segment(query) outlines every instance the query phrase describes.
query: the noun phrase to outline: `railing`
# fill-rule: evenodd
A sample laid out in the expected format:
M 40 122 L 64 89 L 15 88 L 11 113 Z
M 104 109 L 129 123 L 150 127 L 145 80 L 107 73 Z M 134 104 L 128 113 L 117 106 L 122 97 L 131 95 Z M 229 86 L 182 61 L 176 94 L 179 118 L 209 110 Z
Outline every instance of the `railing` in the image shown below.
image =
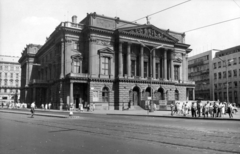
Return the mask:
M 68 27 L 73 28 L 82 29 L 83 27 L 83 25 L 77 23 L 67 22 L 63 22 L 57 27 Z

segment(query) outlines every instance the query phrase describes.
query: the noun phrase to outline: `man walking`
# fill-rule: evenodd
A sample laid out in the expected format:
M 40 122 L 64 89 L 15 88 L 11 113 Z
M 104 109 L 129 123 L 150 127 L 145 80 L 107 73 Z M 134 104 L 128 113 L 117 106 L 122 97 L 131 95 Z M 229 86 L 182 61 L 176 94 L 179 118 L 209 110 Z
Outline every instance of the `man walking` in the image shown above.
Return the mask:
M 34 101 L 31 105 L 31 118 L 35 117 L 34 116 L 35 108 L 35 103 Z

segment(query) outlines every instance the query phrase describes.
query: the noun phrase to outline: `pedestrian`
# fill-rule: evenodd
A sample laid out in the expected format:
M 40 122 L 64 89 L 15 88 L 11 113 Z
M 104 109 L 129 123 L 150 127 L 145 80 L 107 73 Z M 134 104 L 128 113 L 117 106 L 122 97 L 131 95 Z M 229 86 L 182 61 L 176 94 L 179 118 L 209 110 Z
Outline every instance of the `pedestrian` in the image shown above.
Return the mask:
M 217 117 L 218 107 L 218 103 L 216 102 L 214 102 L 213 107 L 213 117 Z
M 49 109 L 48 108 L 47 102 L 45 105 L 45 110 Z
M 4 102 L 2 100 L 1 105 L 3 109 L 4 107 Z
M 174 104 L 172 103 L 170 104 L 171 112 L 171 116 L 173 116 L 174 112 Z
M 79 107 L 80 111 L 83 111 L 83 104 L 79 103 Z
M 212 103 L 209 103 L 209 114 L 212 118 L 213 116 L 213 107 Z
M 233 111 L 233 107 L 231 103 L 229 103 L 228 106 L 228 110 L 229 118 L 233 118 L 233 113 L 232 115 Z
M 51 109 L 51 102 L 49 102 L 48 107 L 48 109 Z
M 31 118 L 35 117 L 34 116 L 35 110 L 36 105 L 35 107 L 35 103 L 34 101 L 31 105 Z
M 199 101 L 197 104 L 197 107 L 198 117 L 201 117 L 201 105 Z
M 192 102 L 192 106 L 191 109 L 192 113 L 192 117 L 196 117 L 196 114 L 197 106 L 195 102 Z
M 222 115 L 222 111 L 223 105 L 221 101 L 218 106 L 218 110 L 217 117 L 221 117 Z
M 187 104 L 184 104 L 183 113 L 184 116 L 186 116 L 188 112 L 188 108 Z
M 93 103 L 92 105 L 92 109 L 94 112 L 95 108 L 95 103 Z

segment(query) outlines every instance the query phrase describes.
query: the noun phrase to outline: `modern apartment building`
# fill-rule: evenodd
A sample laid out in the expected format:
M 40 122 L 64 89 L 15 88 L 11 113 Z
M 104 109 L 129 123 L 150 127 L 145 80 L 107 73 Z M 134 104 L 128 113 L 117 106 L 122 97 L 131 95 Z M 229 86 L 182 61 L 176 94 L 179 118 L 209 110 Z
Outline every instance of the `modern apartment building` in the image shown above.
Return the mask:
M 41 46 L 35 45 L 27 45 L 23 52 L 19 62 L 22 68 L 22 75 L 26 76 L 26 80 L 22 83 L 21 99 L 28 103 L 36 101 L 37 106 L 51 102 L 54 108 L 56 108 L 74 103 L 76 108 L 81 103 L 85 104 L 90 102 L 96 104 L 96 108 L 120 110 L 125 102 L 133 106 L 139 106 L 150 98 L 162 107 L 166 108 L 168 102 L 178 100 L 188 100 L 195 85 L 194 82 L 188 81 L 187 72 L 187 55 L 191 50 L 188 44 L 185 44 L 185 34 L 168 30 L 161 29 L 149 24 L 142 25 L 123 20 L 117 17 L 114 18 L 92 13 L 86 16 L 82 21 L 77 22 L 77 16 L 72 16 L 72 22 L 63 22 L 58 25 L 47 40 L 45 44 Z
M 18 62 L 19 57 L 14 56 L 0 55 L 0 102 L 14 102 L 18 101 L 20 93 L 20 89 L 21 73 L 21 68 L 19 63 Z
M 215 100 L 226 101 L 233 103 L 233 102 L 239 105 L 240 107 L 240 46 L 235 46 L 237 47 L 234 47 L 217 52 L 215 57 L 213 60 L 213 69 L 212 76 L 214 83 L 214 96 Z

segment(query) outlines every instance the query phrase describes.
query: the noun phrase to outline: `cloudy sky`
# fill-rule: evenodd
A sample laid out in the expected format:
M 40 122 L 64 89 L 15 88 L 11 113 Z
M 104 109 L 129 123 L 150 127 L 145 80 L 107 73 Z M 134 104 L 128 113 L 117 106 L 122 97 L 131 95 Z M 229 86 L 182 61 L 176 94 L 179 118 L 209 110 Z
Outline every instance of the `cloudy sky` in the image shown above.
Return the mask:
M 238 18 L 238 19 L 213 26 L 189 32 L 186 33 L 186 43 L 191 45 L 192 51 L 189 56 L 193 55 L 212 49 L 220 49 L 220 50 L 240 45 L 240 0 L 165 0 L 0 0 L 0 55 L 8 55 L 21 56 L 21 52 L 25 48 L 26 44 L 44 44 L 45 40 L 58 25 L 63 21 L 71 21 L 71 15 L 78 15 L 78 22 L 85 17 L 87 13 L 95 12 L 106 16 L 113 17 L 117 16 L 124 20 L 132 21 L 156 12 L 184 2 L 186 3 L 151 16 L 150 23 L 160 28 L 173 30 L 179 32 L 185 32 L 189 30 L 231 19 Z M 143 19 L 136 22 L 141 24 L 145 24 L 147 20 Z

